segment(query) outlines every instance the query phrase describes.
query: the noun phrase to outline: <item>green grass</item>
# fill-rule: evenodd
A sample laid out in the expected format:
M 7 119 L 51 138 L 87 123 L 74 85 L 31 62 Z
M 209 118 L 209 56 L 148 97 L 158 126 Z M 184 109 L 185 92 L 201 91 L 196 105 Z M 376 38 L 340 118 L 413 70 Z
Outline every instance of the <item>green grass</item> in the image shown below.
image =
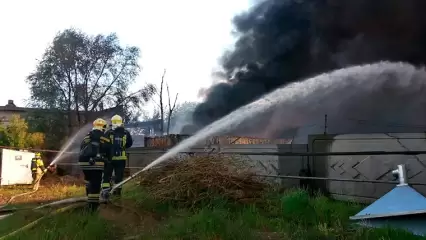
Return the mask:
M 142 191 L 137 191 L 135 186 L 130 186 L 125 193 L 125 197 L 136 202 L 138 207 L 144 210 L 159 212 L 168 216 L 151 233 L 142 235 L 140 239 L 220 239 L 224 240 L 239 239 L 249 240 L 264 239 L 356 239 L 362 240 L 367 239 L 424 239 L 401 230 L 383 229 L 368 229 L 355 226 L 349 222 L 349 217 L 360 211 L 364 206 L 352 203 L 334 201 L 322 196 L 310 197 L 306 191 L 296 190 L 282 194 L 272 193 L 266 197 L 263 204 L 244 205 L 217 200 L 209 206 L 193 209 L 175 209 L 168 207 L 167 203 L 158 203 Z
M 311 197 L 304 190 L 294 190 L 283 193 L 271 193 L 266 195 L 261 203 L 253 204 L 240 204 L 218 197 L 202 206 L 195 207 L 191 209 L 174 207 L 172 201 L 158 202 L 138 186 L 129 184 L 125 189 L 122 203 L 135 210 L 142 216 L 142 220 L 130 220 L 130 213 L 125 213 L 108 219 L 101 216 L 88 214 L 79 210 L 63 213 L 46 218 L 35 227 L 7 239 L 63 239 L 67 240 L 76 239 L 121 239 L 125 236 L 132 236 L 139 235 L 137 239 L 168 240 L 166 239 L 187 240 L 195 239 L 204 240 L 241 240 L 284 239 L 341 240 L 345 239 L 352 240 L 377 240 L 398 239 L 405 240 L 424 239 L 401 230 L 385 229 L 368 229 L 355 226 L 349 222 L 349 217 L 361 210 L 363 206 L 353 203 L 334 201 L 322 196 Z M 7 234 L 47 213 L 19 212 L 5 221 L 0 221 L 0 236 Z
M 23 211 L 16 214 L 12 215 L 8 217 L 3 220 L 0 220 L 0 236 L 6 235 L 7 234 L 18 229 L 24 225 L 23 223 L 30 223 L 30 222 L 35 220 L 38 218 L 42 217 L 42 213 L 38 213 L 31 211 Z
M 48 215 L 43 219 L 34 227 L 7 238 L 9 240 L 41 239 L 46 240 L 62 239 L 67 240 L 104 239 L 108 240 L 117 239 L 122 232 L 116 230 L 111 223 L 105 220 L 101 216 L 94 214 L 90 214 L 82 209 L 75 209 L 77 210 L 62 213 L 52 216 Z M 19 212 L 9 217 L 4 220 L 0 221 L 0 236 L 3 236 L 16 230 L 47 214 L 45 213 L 30 211 Z
M 6 239 L 63 239 L 67 240 L 76 239 L 117 239 L 117 232 L 111 223 L 97 215 L 92 215 L 80 210 L 78 211 L 60 213 L 54 216 L 47 216 L 34 227 Z M 84 195 L 84 187 L 75 185 L 66 185 L 57 184 L 48 186 L 42 186 L 36 193 L 18 198 L 10 205 L 4 208 L 26 208 L 35 206 L 39 202 L 50 201 Z M 41 212 L 29 211 L 20 211 L 0 221 L 0 237 L 12 232 L 32 222 L 39 218 L 48 214 L 46 210 Z M 14 195 L 30 191 L 32 190 L 27 186 L 14 186 L 0 189 L 3 199 L 8 199 Z

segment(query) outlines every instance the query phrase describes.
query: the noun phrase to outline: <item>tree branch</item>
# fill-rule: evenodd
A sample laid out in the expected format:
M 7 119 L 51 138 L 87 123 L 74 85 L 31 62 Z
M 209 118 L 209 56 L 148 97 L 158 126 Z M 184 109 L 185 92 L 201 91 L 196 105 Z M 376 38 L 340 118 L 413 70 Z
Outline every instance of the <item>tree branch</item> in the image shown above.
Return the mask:
M 106 88 L 104 91 L 100 96 L 100 97 L 95 100 L 92 105 L 91 111 L 93 111 L 97 106 L 100 101 L 104 98 L 106 94 L 117 80 L 118 80 L 124 70 L 127 66 L 128 61 L 125 61 L 122 66 L 121 70 L 120 71 L 117 75 Z
M 175 109 L 178 96 L 178 93 L 176 94 L 175 99 L 172 107 L 171 102 L 169 87 L 168 83 L 166 83 L 168 98 L 168 100 L 169 110 L 167 118 L 167 134 L 169 134 L 170 129 L 170 125 L 171 119 L 174 109 Z
M 103 65 L 101 69 L 100 73 L 96 79 L 96 80 L 93 86 L 92 87 L 91 91 L 88 97 L 87 108 L 88 110 L 90 102 L 89 104 L 90 99 L 92 99 L 94 92 L 97 86 L 99 81 L 105 70 L 108 62 L 109 60 L 110 59 L 106 59 L 105 61 L 104 59 Z
M 141 89 L 128 95 L 120 102 L 115 105 L 118 106 L 122 105 L 127 104 L 131 97 L 132 97 L 140 93 L 141 93 L 147 89 Z

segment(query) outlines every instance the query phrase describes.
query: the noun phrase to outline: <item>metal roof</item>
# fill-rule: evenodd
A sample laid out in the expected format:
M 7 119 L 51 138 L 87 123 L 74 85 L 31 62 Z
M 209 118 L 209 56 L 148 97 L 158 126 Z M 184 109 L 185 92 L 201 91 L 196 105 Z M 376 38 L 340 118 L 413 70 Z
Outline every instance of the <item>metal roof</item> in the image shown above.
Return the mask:
M 381 218 L 397 216 L 409 215 L 418 214 L 422 214 L 426 213 L 426 198 L 414 189 L 407 185 L 398 186 L 393 189 L 389 192 L 364 209 L 354 216 L 350 217 L 351 220 L 371 219 L 376 218 Z

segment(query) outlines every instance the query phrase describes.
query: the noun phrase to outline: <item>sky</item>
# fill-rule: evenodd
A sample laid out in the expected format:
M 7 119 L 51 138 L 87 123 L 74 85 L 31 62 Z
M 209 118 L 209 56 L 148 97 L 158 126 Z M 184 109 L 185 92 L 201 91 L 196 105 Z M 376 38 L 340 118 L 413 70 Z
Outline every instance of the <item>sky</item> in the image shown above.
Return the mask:
M 212 70 L 217 64 L 218 59 L 225 49 L 231 47 L 234 40 L 231 36 L 232 26 L 231 21 L 233 16 L 247 9 L 250 4 L 249 0 L 128 0 L 119 1 L 103 0 L 75 0 L 71 1 L 55 0 L 15 0 L 13 1 L 0 1 L 0 22 L 1 36 L 0 45 L 0 106 L 5 105 L 9 99 L 13 99 L 17 106 L 25 107 L 25 100 L 30 98 L 29 88 L 24 79 L 35 69 L 37 62 L 58 32 L 70 27 L 76 27 L 91 35 L 116 32 L 122 45 L 131 45 L 138 46 L 141 50 L 141 63 L 143 70 L 132 88 L 137 89 L 147 83 L 159 84 L 163 70 L 167 68 L 167 74 L 165 80 L 169 83 L 171 94 L 179 93 L 179 102 L 190 101 L 199 101 L 198 94 L 200 89 L 210 86 L 212 82 L 211 74 Z

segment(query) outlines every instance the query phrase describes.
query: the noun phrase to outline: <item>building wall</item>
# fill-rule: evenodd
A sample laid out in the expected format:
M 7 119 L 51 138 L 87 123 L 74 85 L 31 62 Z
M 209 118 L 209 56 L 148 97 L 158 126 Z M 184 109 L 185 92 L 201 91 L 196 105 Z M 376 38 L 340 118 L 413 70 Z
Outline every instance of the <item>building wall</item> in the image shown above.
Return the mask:
M 249 137 L 241 136 L 243 137 L 235 136 L 213 136 L 199 143 L 204 146 L 219 145 L 252 145 L 261 144 L 259 145 L 266 144 L 287 144 L 291 143 L 291 139 L 269 139 L 263 138 Z M 174 134 L 170 134 L 166 136 L 150 137 L 146 137 L 144 143 L 146 147 L 168 147 L 173 146 L 188 138 L 192 136 L 190 135 Z
M 31 112 L 42 111 L 48 116 L 51 110 L 40 109 L 28 108 L 17 107 L 13 102 L 13 100 L 9 100 L 7 105 L 3 106 L 0 106 L 0 122 L 7 125 L 10 119 L 14 115 L 19 115 L 22 117 L 24 117 Z M 80 112 L 80 118 L 81 122 L 85 122 L 89 123 L 99 117 L 109 118 L 115 114 L 122 114 L 122 108 L 110 108 L 112 109 L 107 109 L 103 111 L 91 112 Z M 81 126 L 79 125 L 77 113 L 73 112 L 71 115 L 72 119 L 72 127 L 73 127 L 72 131 Z M 64 127 L 68 127 L 69 123 L 64 121 Z M 69 116 L 69 114 L 64 111 L 64 115 Z
M 426 140 L 425 133 L 401 133 L 397 134 L 355 134 L 333 135 L 313 135 L 309 137 L 309 145 L 301 144 L 229 144 L 201 145 L 188 150 L 196 154 L 219 153 L 243 159 L 258 175 L 278 175 L 299 176 L 303 170 L 310 169 L 313 177 L 322 177 L 334 179 L 350 179 L 369 180 L 396 181 L 391 172 L 400 164 L 406 164 L 409 182 L 426 183 L 426 155 L 411 156 L 405 155 L 346 156 L 302 157 L 260 155 L 240 155 L 231 153 L 244 152 L 252 153 L 275 152 L 296 152 L 301 153 L 308 152 L 331 152 L 388 151 L 426 151 Z M 303 181 L 315 189 L 319 189 L 337 199 L 364 202 L 371 202 L 379 198 L 396 186 L 395 184 L 383 183 L 332 181 L 318 180 L 314 181 Z M 129 167 L 144 167 L 166 152 L 170 147 L 162 148 L 136 148 L 130 150 Z M 272 182 L 280 182 L 286 187 L 294 187 L 302 185 L 300 180 L 269 178 Z M 414 188 L 426 196 L 426 186 L 413 185 Z
M 269 155 L 250 155 L 250 153 L 265 153 L 288 152 L 306 152 L 307 148 L 306 145 L 276 144 L 225 144 L 223 145 L 217 144 L 215 145 L 200 145 L 187 150 L 192 154 L 179 154 L 177 158 L 185 158 L 191 155 L 204 155 L 221 153 L 221 156 L 237 158 L 244 164 L 246 168 L 249 168 L 258 175 L 272 176 L 285 175 L 298 176 L 304 162 L 303 157 L 288 157 Z M 138 148 L 133 148 L 129 149 L 129 160 L 128 165 L 133 173 L 144 167 L 167 152 L 170 148 L 157 148 L 142 147 Z M 299 180 L 282 180 L 278 178 L 270 177 L 263 177 L 270 182 L 282 183 L 285 187 L 296 187 L 300 184 Z M 247 155 L 243 155 L 233 154 L 238 152 L 247 153 Z
M 341 156 L 313 157 L 311 162 L 314 164 L 314 175 L 319 177 L 340 178 L 351 179 L 392 181 L 396 180 L 392 174 L 392 170 L 396 169 L 398 164 L 406 164 L 409 182 L 417 182 L 426 183 L 426 155 L 411 156 L 407 155 L 378 155 L 370 156 L 367 155 L 363 156 Z M 378 151 L 426 151 L 426 139 L 424 133 L 398 133 L 392 134 L 347 134 L 324 137 L 323 135 L 311 136 L 310 142 L 310 146 L 311 151 L 322 152 L 343 152 Z M 355 199 L 359 201 L 369 202 L 382 196 L 387 192 L 394 188 L 396 184 L 328 181 L 329 182 L 318 181 L 316 186 L 328 192 L 336 198 L 343 199 Z M 412 186 L 421 193 L 426 195 L 426 186 Z
M 16 114 L 21 116 L 22 115 L 26 113 L 22 111 L 0 111 L 0 122 L 5 125 L 7 125 L 10 119 L 13 115 L 17 115 Z

